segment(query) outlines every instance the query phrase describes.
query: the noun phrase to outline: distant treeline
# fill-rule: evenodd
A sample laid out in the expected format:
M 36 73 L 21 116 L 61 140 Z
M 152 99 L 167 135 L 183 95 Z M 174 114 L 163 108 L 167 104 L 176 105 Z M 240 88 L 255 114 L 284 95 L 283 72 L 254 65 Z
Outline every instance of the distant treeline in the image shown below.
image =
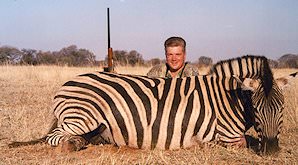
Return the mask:
M 31 49 L 22 49 L 20 50 L 14 47 L 8 46 L 0 46 L 0 64 L 25 65 L 56 65 L 79 66 L 106 66 L 107 62 L 107 58 L 101 61 L 96 61 L 95 56 L 92 52 L 86 49 L 78 48 L 75 44 L 61 49 L 62 50 L 57 51 L 43 51 Z M 118 50 L 113 51 L 113 61 L 115 66 L 151 66 L 163 63 L 165 63 L 164 59 L 155 58 L 148 60 L 144 60 L 141 54 L 134 50 L 130 51 Z M 298 68 L 298 54 L 286 54 L 281 56 L 278 60 L 269 60 L 270 64 L 272 68 Z M 200 56 L 197 61 L 191 62 L 199 67 L 209 66 L 213 64 L 212 58 L 204 56 Z
M 54 52 L 49 51 L 43 52 L 44 51 L 39 51 L 32 49 L 24 49 L 20 50 L 16 48 L 8 46 L 4 46 L 0 47 L 0 64 L 11 64 L 34 65 L 59 65 L 80 66 L 93 65 L 95 62 L 95 56 L 93 53 L 86 49 L 80 49 L 76 47 L 78 46 L 72 45 L 67 47 L 63 48 L 59 51 L 52 51 Z

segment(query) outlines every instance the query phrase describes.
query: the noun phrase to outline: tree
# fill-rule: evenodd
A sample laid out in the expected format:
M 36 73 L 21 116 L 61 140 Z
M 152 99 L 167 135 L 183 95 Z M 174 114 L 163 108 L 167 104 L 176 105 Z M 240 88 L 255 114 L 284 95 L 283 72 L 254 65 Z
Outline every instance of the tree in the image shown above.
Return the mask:
M 143 61 L 142 55 L 135 50 L 132 50 L 132 52 L 131 50 L 127 56 L 127 60 L 129 65 L 134 66 L 137 64 L 139 65 L 143 65 L 144 63 L 144 59 Z
M 213 61 L 212 62 L 212 58 L 204 56 L 200 56 L 202 57 L 199 57 L 198 62 L 199 66 L 208 66 L 212 65 Z
M 114 64 L 115 66 L 120 65 L 122 66 L 127 65 L 128 61 L 127 63 L 127 52 L 123 50 L 117 50 L 113 51 L 113 56 Z M 106 56 L 106 60 L 107 62 L 107 58 Z
M 95 63 L 95 55 L 93 53 L 86 49 L 79 49 L 78 52 L 77 51 L 80 61 L 80 65 L 94 65 Z
M 63 48 L 59 51 L 51 52 L 49 51 L 45 52 L 39 51 L 32 49 L 22 49 L 22 51 L 20 51 L 16 48 L 6 46 L 2 47 L 0 47 L 0 64 L 6 63 L 15 64 L 28 64 L 32 65 L 43 64 L 49 65 L 58 64 L 74 66 L 94 65 L 95 61 L 95 56 L 93 53 L 86 49 L 78 49 L 76 45 L 70 45 L 70 46 Z
M 57 60 L 59 64 L 66 64 L 72 66 L 76 66 L 93 65 L 95 62 L 95 55 L 91 52 L 89 50 L 83 49 L 78 49 L 76 45 L 73 45 L 63 48 L 58 52 L 54 52 L 55 56 L 59 59 Z
M 31 49 L 22 49 L 22 53 L 21 62 L 20 60 L 21 64 L 25 64 L 36 65 L 37 63 L 37 50 Z
M 152 66 L 161 64 L 162 62 L 162 60 L 158 58 L 154 58 L 152 59 L 151 59 L 149 63 L 151 63 Z
M 277 68 L 279 63 L 278 62 L 278 61 L 270 59 L 268 59 L 269 65 L 271 68 Z
M 121 50 L 116 50 L 114 51 L 113 52 L 113 56 L 114 64 L 115 66 L 119 65 L 123 66 L 128 65 L 134 66 L 138 64 L 139 65 L 143 65 L 144 63 L 144 58 L 143 60 L 142 55 L 135 50 L 133 50 L 128 53 L 127 51 Z M 106 59 L 107 61 L 107 56 Z
M 16 48 L 8 46 L 2 46 L 4 47 L 0 47 L 0 64 L 7 63 L 15 64 L 19 62 L 22 56 L 22 52 Z
M 57 64 L 57 59 L 52 52 L 49 51 L 45 52 L 39 51 L 36 56 L 37 64 L 41 64 L 50 65 Z
M 286 54 L 284 55 L 278 59 L 279 63 L 279 67 L 284 68 L 298 68 L 298 55 L 294 54 Z

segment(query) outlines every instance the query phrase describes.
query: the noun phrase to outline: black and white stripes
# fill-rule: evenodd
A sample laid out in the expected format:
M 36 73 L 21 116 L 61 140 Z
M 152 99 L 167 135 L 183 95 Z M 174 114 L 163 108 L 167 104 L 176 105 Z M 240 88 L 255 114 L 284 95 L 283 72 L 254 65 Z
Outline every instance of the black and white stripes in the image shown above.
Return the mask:
M 114 141 L 116 145 L 127 145 L 138 148 L 159 148 L 163 149 L 176 148 L 191 145 L 190 141 L 192 136 L 199 132 L 200 125 L 204 125 L 200 131 L 203 133 L 201 139 L 207 141 L 212 140 L 215 126 L 215 116 L 214 112 L 206 112 L 204 105 L 199 104 L 198 100 L 207 104 L 208 92 L 205 93 L 197 92 L 202 90 L 209 91 L 208 87 L 201 85 L 207 81 L 207 77 L 190 77 L 183 79 L 150 79 L 146 77 L 110 74 L 97 72 L 98 73 L 87 74 L 79 76 L 73 80 L 65 83 L 55 97 L 55 105 L 54 112 L 58 120 L 58 128 L 54 130 L 55 136 L 49 135 L 48 142 L 53 145 L 58 145 L 59 140 L 64 137 L 57 134 L 62 134 L 63 130 L 68 134 L 73 135 L 81 135 L 96 129 L 99 125 L 104 124 L 111 133 Z M 213 131 L 207 136 L 210 129 Z
M 106 142 L 121 146 L 125 145 L 136 148 L 151 149 L 172 149 L 189 147 L 199 142 L 217 141 L 225 143 L 237 143 L 243 140 L 245 131 L 255 123 L 255 114 L 261 114 L 256 109 L 268 109 L 264 104 L 264 97 L 255 96 L 258 91 L 266 91 L 264 84 L 274 83 L 273 79 L 263 77 L 272 77 L 271 70 L 267 68 L 267 61 L 265 57 L 246 56 L 217 63 L 208 75 L 171 79 L 153 79 L 142 76 L 123 75 L 101 72 L 88 73 L 77 77 L 63 85 L 54 98 L 54 113 L 58 121 L 57 128 L 47 135 L 47 142 L 56 147 L 62 141 L 66 141 L 72 136 L 80 136 L 101 128 L 97 135 Z M 266 120 L 271 114 L 276 122 L 281 123 L 281 118 L 277 109 L 283 104 L 283 97 L 281 93 L 271 94 L 277 104 L 270 106 L 272 113 L 263 115 L 256 115 L 259 120 Z M 256 91 L 250 92 L 242 89 L 246 78 L 260 79 L 261 85 Z M 273 131 L 279 130 L 278 128 L 269 128 Z M 258 122 L 259 126 L 264 123 Z

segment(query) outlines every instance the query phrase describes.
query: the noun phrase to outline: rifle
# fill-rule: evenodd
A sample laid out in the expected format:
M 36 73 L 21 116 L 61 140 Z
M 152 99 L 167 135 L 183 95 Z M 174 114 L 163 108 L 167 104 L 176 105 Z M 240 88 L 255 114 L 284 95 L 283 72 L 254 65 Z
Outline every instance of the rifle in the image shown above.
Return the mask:
M 104 71 L 107 72 L 112 72 L 114 71 L 113 62 L 113 50 L 110 43 L 110 19 L 109 8 L 107 8 L 107 19 L 108 35 L 108 66 L 106 67 L 104 67 Z

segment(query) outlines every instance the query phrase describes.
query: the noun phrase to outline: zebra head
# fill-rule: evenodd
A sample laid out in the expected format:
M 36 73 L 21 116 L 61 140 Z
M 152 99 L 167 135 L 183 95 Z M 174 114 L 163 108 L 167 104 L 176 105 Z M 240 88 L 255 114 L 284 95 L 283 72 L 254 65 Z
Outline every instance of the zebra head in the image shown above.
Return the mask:
M 242 85 L 242 89 L 252 91 L 251 102 L 252 100 L 252 105 L 254 109 L 255 121 L 255 128 L 258 134 L 259 142 L 259 147 L 258 149 L 260 153 L 270 154 L 278 151 L 279 147 L 278 143 L 281 130 L 282 120 L 284 105 L 284 96 L 282 92 L 284 86 L 288 84 L 288 80 L 296 76 L 298 72 L 297 72 L 288 76 L 276 79 L 271 79 L 265 76 L 272 76 L 270 75 L 264 75 L 266 80 L 262 79 L 257 80 L 255 79 L 245 79 L 242 82 L 240 79 L 236 78 Z M 265 82 L 269 80 L 272 82 Z

